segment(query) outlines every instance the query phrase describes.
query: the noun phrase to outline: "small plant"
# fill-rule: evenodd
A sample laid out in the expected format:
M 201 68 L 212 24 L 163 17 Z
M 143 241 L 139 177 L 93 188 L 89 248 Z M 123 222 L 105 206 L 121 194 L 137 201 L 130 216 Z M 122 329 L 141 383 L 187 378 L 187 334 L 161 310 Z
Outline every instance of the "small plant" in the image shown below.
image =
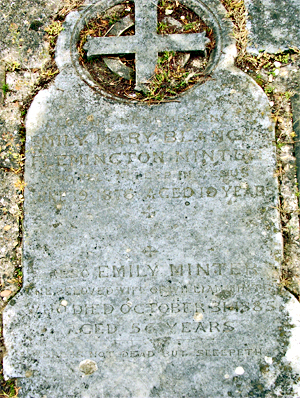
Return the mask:
M 286 99 L 288 100 L 292 97 L 293 93 L 289 91 L 288 91 L 284 93 Z
M 184 31 L 194 31 L 192 30 L 197 29 L 197 24 L 199 23 L 195 22 L 189 22 L 185 24 L 184 27 Z
M 272 94 L 274 91 L 274 87 L 269 85 L 267 85 L 264 89 L 265 93 L 268 94 Z
M 16 180 L 15 186 L 17 190 L 21 193 L 23 193 L 26 185 L 27 185 L 21 177 L 17 182 Z
M 1 396 L 5 397 L 6 398 L 18 398 L 18 393 L 20 389 L 21 388 L 17 388 L 15 384 L 15 381 L 13 380 L 4 381 L 3 375 L 1 373 L 1 387 L 2 387 L 0 392 Z
M 16 268 L 15 273 L 14 271 L 14 276 L 13 281 L 17 286 L 18 284 L 18 288 L 21 288 L 22 287 L 23 277 L 23 273 L 21 268 Z
M 48 34 L 50 44 L 52 45 L 50 46 L 55 46 L 57 38 L 60 32 L 63 30 L 62 23 L 61 21 L 54 21 L 52 24 L 44 29 Z
M 5 82 L 2 86 L 2 91 L 4 95 L 4 97 L 7 93 L 7 92 L 11 91 L 9 89 L 9 87 Z
M 63 30 L 62 25 L 63 24 L 59 21 L 54 21 L 50 26 L 45 28 L 45 31 L 51 36 L 56 36 Z
M 20 63 L 19 63 L 16 61 L 12 61 L 10 62 L 6 62 L 6 68 L 7 72 L 13 72 L 19 70 L 21 67 Z
M 265 82 L 262 76 L 258 74 L 254 76 L 254 79 L 258 85 L 263 86 Z
M 120 18 L 118 14 L 115 14 L 111 15 L 108 21 L 108 25 L 111 26 L 120 20 Z
M 288 54 L 280 54 L 275 58 L 277 58 L 276 60 L 282 63 L 287 64 L 289 63 L 290 59 L 290 55 Z
M 277 141 L 277 143 L 276 144 L 278 149 L 281 149 L 285 144 L 285 143 Z
M 162 33 L 167 30 L 168 26 L 168 24 L 161 21 L 161 22 L 158 23 L 157 33 L 158 31 L 158 33 Z

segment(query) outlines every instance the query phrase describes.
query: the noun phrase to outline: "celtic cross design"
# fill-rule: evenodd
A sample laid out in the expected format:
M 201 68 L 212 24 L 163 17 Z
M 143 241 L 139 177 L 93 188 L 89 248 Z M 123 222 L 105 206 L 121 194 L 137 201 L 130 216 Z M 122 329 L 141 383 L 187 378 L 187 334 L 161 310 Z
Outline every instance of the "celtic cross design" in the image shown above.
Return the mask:
M 154 73 L 158 57 L 158 53 L 166 51 L 204 51 L 206 46 L 210 41 L 206 36 L 206 32 L 186 34 L 171 34 L 163 35 L 157 34 L 157 5 L 152 0 L 135 0 L 135 35 L 131 36 L 107 37 L 88 37 L 84 48 L 87 52 L 87 57 L 102 55 L 135 54 L 136 82 L 135 90 L 140 91 L 145 91 L 145 86 Z

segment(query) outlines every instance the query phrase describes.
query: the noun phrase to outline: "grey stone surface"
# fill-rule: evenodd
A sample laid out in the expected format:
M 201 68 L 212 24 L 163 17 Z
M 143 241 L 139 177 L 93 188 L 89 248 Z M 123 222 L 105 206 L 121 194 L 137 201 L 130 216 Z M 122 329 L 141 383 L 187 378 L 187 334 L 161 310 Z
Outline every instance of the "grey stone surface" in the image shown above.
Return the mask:
M 5 120 L 6 112 L 3 112 L 0 108 L 0 167 L 4 169 L 19 169 L 20 151 L 21 146 L 20 139 L 18 132 L 19 126 L 17 123 L 17 117 L 14 121 L 14 125 L 10 124 L 10 122 Z
M 24 0 L 0 0 L 0 49 L 1 57 L 9 61 L 16 61 L 25 66 L 34 67 L 40 67 L 40 65 L 47 55 L 44 41 L 45 33 L 44 29 L 50 21 L 50 17 L 55 13 L 62 4 L 61 0 L 53 0 L 49 1 L 43 0 L 37 0 L 33 2 L 29 2 Z
M 103 60 L 109 69 L 115 73 L 119 76 L 127 80 L 132 80 L 134 77 L 134 73 L 133 69 L 127 66 L 118 58 L 113 57 L 109 58 L 110 57 L 104 57 Z
M 179 21 L 174 18 L 170 17 L 165 17 L 163 21 L 165 23 L 170 26 L 172 26 L 180 29 L 181 28 L 183 27 L 183 24 Z
M 113 58 L 103 57 L 103 60 L 109 69 L 113 71 L 113 72 L 127 80 L 132 80 L 134 77 L 134 73 L 133 69 L 128 67 L 118 58 Z M 134 25 L 134 21 L 129 14 L 120 21 L 116 22 L 106 34 L 106 36 L 109 34 L 115 36 L 119 36 L 128 29 Z
M 16 247 L 18 246 L 19 232 L 19 219 L 20 213 L 18 205 L 20 202 L 20 194 L 18 194 L 16 186 L 18 182 L 19 178 L 17 175 L 0 170 L 0 179 L 1 183 L 0 188 L 0 279 L 1 291 L 4 291 L 12 293 L 16 291 L 17 289 L 13 282 L 15 268 L 20 256 L 20 249 L 16 251 Z M 5 299 L 1 294 L 1 301 L 0 305 L 1 309 L 7 300 L 7 296 Z
M 263 0 L 245 0 L 245 4 L 249 15 L 247 26 L 250 32 L 250 42 L 248 48 L 250 51 L 256 53 L 260 50 L 264 50 L 271 53 L 274 53 L 286 50 L 293 47 L 300 48 L 300 0 L 283 0 L 279 1 Z
M 277 206 L 277 184 L 274 174 L 275 165 L 274 128 L 267 98 L 253 80 L 233 66 L 236 50 L 222 6 L 215 0 L 201 4 L 207 19 L 213 21 L 217 38 L 217 50 L 211 79 L 181 95 L 177 101 L 150 106 L 120 100 L 96 91 L 90 78 L 76 63 L 76 56 L 70 50 L 71 36 L 75 38 L 85 13 L 72 13 L 68 17 L 58 43 L 57 57 L 60 73 L 53 84 L 36 96 L 27 117 L 24 267 L 24 287 L 9 304 L 4 315 L 4 332 L 7 354 L 4 360 L 5 376 L 18 378 L 20 398 L 69 398 L 136 397 L 152 398 L 294 397 L 298 397 L 300 311 L 298 302 L 282 289 L 279 282 L 282 244 Z M 110 0 L 107 7 L 118 3 Z M 200 3 L 193 1 L 196 11 Z

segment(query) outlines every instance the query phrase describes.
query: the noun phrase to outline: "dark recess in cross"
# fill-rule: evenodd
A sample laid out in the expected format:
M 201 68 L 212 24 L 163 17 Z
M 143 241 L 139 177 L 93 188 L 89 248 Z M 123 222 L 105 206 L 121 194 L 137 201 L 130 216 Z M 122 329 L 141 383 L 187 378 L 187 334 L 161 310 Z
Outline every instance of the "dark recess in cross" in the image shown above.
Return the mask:
M 211 41 L 205 37 L 206 32 L 187 34 L 177 34 L 161 35 L 157 34 L 157 6 L 155 2 L 151 0 L 135 0 L 135 35 L 131 36 L 111 37 L 88 37 L 87 42 L 84 47 L 87 52 L 87 57 L 102 55 L 135 54 L 136 76 L 136 84 L 135 89 L 138 91 L 146 91 L 146 85 L 155 72 L 158 57 L 158 53 L 166 51 L 204 51 L 207 43 Z

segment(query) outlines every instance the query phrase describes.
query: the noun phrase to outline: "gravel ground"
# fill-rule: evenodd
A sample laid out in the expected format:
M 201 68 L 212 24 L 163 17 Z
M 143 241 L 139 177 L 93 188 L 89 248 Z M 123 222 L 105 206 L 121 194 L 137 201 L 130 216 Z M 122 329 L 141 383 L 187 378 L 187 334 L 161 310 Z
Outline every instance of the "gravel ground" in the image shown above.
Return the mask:
M 0 302 L 0 317 L 8 299 L 13 296 L 20 286 L 21 276 L 21 244 L 23 191 L 22 172 L 22 139 L 24 139 L 22 108 L 38 78 L 44 65 L 50 60 L 49 49 L 44 28 L 51 23 L 53 17 L 62 5 L 62 0 L 40 0 L 30 1 L 14 0 L 0 0 L 0 152 Z M 6 383 L 3 379 L 0 365 L 0 397 L 12 397 L 15 391 L 13 383 Z M 0 356 L 4 355 L 5 349 L 0 335 Z M 10 395 L 1 395 L 6 393 Z

